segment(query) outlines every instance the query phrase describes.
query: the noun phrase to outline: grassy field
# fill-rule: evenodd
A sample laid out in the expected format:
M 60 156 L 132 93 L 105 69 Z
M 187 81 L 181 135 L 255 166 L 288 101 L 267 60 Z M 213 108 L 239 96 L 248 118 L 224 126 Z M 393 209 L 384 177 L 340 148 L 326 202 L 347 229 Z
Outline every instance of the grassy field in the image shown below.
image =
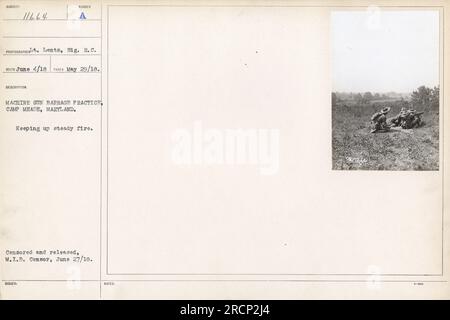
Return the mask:
M 421 119 L 425 122 L 424 126 L 403 132 L 394 131 L 381 133 L 370 133 L 370 119 L 372 114 L 378 111 L 384 106 L 390 106 L 391 110 L 387 116 L 389 118 L 399 113 L 401 106 L 399 101 L 392 101 L 381 104 L 353 105 L 338 103 L 332 107 L 332 147 L 333 169 L 338 170 L 439 170 L 439 115 L 437 110 L 417 109 L 417 111 L 425 111 Z

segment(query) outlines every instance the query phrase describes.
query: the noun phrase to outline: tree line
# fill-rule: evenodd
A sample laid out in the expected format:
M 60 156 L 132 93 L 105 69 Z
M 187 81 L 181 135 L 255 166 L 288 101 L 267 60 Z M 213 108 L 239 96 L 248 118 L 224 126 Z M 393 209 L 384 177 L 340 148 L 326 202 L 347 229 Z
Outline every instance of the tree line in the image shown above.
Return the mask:
M 390 92 L 386 93 L 358 92 L 355 93 L 351 92 L 332 92 L 332 104 L 334 105 L 340 102 L 348 102 L 358 104 L 368 104 L 374 102 L 386 100 L 401 100 L 410 103 L 415 108 L 424 108 L 428 107 L 439 110 L 439 85 L 432 88 L 421 86 L 411 93 L 402 93 Z

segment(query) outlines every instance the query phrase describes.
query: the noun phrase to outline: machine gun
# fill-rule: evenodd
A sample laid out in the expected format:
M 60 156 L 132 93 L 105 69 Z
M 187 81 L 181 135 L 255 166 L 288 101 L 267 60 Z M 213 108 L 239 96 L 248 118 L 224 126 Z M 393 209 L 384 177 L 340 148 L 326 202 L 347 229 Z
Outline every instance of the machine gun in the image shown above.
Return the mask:
M 424 112 L 425 111 L 415 112 L 417 111 L 413 111 L 408 113 L 404 121 L 402 122 L 401 127 L 404 129 L 410 129 L 420 127 L 424 124 L 421 118 L 421 116 Z

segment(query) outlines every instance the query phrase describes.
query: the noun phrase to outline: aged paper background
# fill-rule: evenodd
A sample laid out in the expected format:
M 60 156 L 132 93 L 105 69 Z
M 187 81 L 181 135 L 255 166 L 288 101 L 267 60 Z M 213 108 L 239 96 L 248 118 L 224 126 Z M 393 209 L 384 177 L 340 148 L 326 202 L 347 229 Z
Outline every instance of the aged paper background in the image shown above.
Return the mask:
M 148 2 L 92 1 L 90 11 L 96 18 L 101 45 L 101 76 L 57 79 L 60 75 L 28 75 L 29 90 L 18 92 L 16 98 L 77 99 L 79 95 L 103 101 L 103 106 L 79 112 L 75 115 L 36 115 L 0 113 L 0 165 L 1 298 L 154 298 L 251 298 L 274 299 L 323 298 L 448 298 L 448 245 L 447 174 L 449 112 L 445 111 L 448 95 L 447 42 L 449 1 L 315 1 L 296 1 Z M 439 10 L 441 27 L 440 171 L 332 171 L 331 166 L 331 114 L 330 11 L 335 10 L 366 10 L 368 5 L 377 5 L 383 10 Z M 171 134 L 178 128 L 192 129 L 197 120 L 207 129 L 279 129 L 279 171 L 273 175 L 260 175 L 257 166 L 175 166 L 171 160 Z M 4 263 L 5 250 L 38 250 L 42 249 L 75 249 L 93 260 L 88 263 Z M 21 135 L 14 128 L 31 122 L 44 125 L 88 124 L 95 129 L 88 134 Z M 54 1 L 34 2 L 28 10 L 46 10 L 57 15 L 66 9 Z M 19 22 L 14 30 L 4 28 L 7 22 L 3 17 L 1 30 L 7 35 L 31 32 Z M 1 98 L 13 99 L 4 88 L 12 79 L 2 73 Z M 71 33 L 93 35 L 85 24 Z M 39 34 L 55 35 L 55 27 L 47 26 Z M 3 36 L 0 48 L 11 45 L 11 39 Z M 5 5 L 14 2 L 2 1 L 0 10 L 5 17 Z M 6 57 L 4 65 L 22 57 Z M 63 44 L 69 46 L 74 39 L 65 39 Z

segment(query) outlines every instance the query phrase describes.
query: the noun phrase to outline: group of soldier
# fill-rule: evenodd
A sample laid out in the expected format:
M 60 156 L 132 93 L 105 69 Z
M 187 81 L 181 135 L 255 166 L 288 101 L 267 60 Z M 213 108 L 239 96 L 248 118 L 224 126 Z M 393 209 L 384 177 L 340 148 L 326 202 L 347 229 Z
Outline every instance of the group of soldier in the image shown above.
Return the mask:
M 391 118 L 387 119 L 386 115 L 389 113 L 390 109 L 389 107 L 384 107 L 381 111 L 374 114 L 371 118 L 373 129 L 370 131 L 373 133 L 381 131 L 383 132 L 388 131 L 392 128 L 396 127 L 404 129 L 410 129 L 422 126 L 423 122 L 421 118 L 423 112 L 417 112 L 416 110 L 412 109 L 401 108 L 401 111 L 395 116 Z

